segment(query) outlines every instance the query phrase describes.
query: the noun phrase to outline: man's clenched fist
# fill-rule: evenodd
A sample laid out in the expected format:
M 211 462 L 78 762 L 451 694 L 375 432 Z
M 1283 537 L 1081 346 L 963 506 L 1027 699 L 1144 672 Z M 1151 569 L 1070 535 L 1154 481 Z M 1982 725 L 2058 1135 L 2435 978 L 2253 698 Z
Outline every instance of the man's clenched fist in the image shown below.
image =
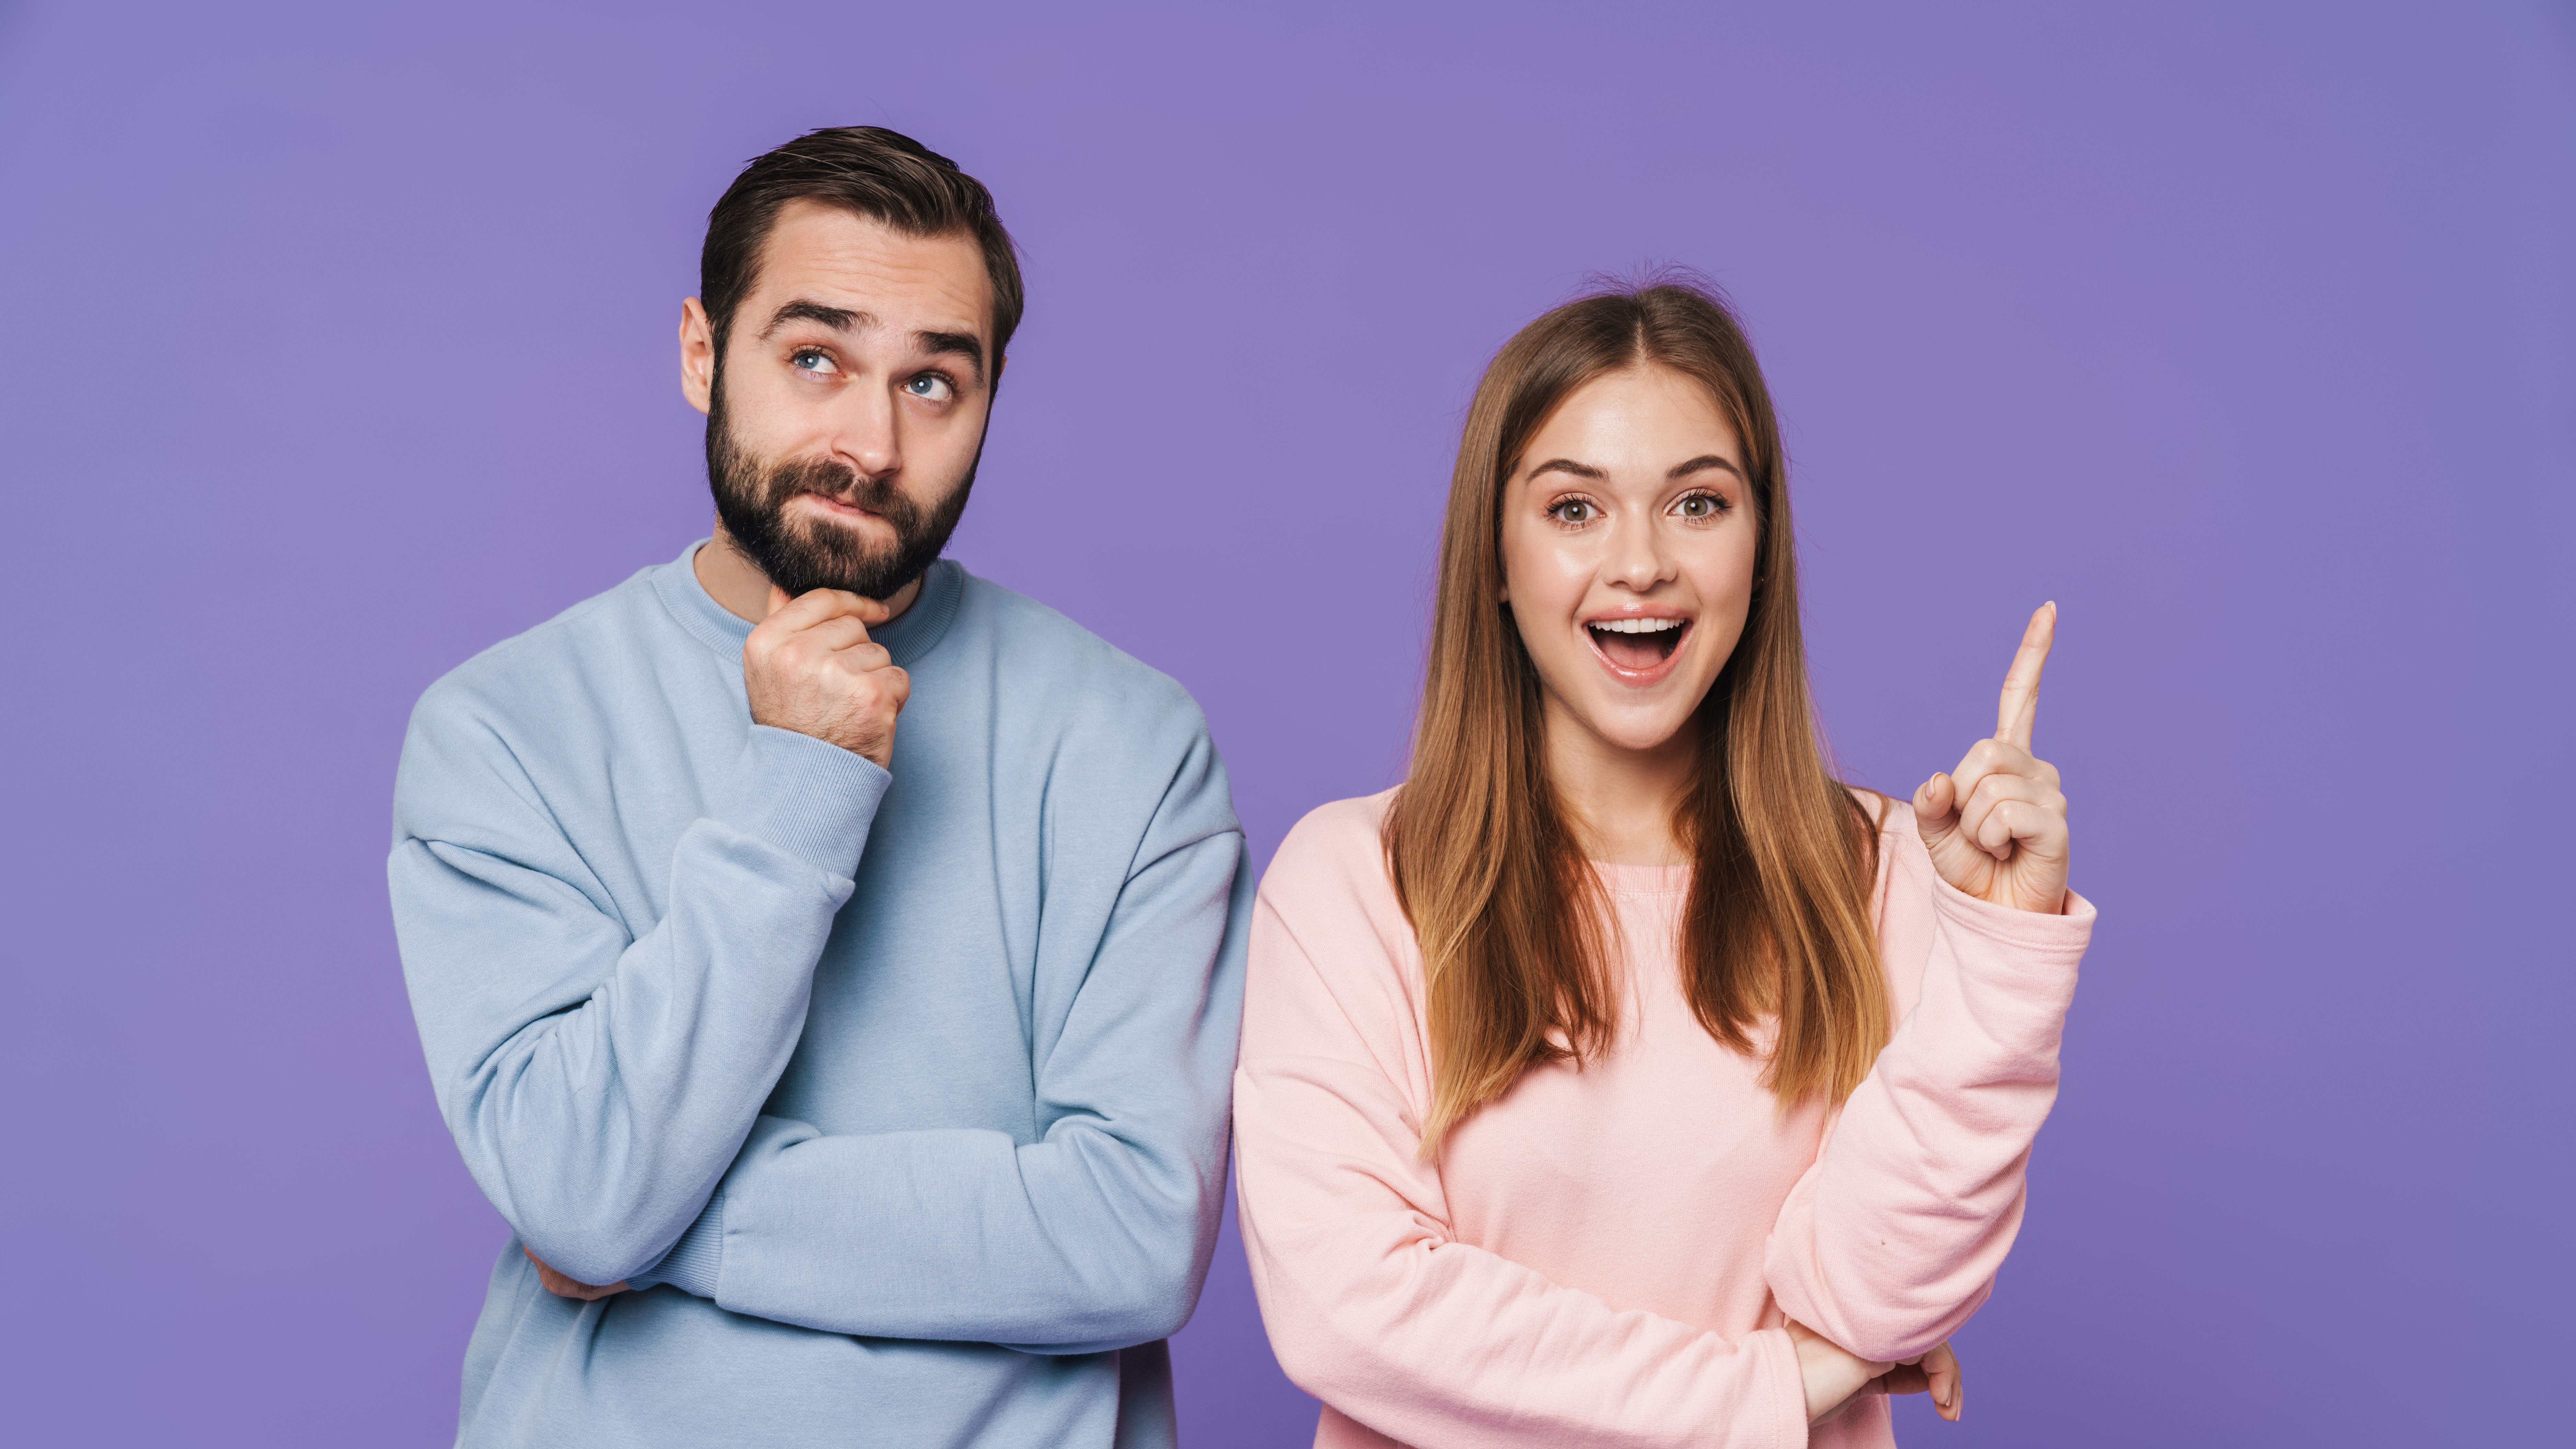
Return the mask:
M 889 769 L 897 717 L 909 695 L 909 675 L 891 662 L 889 651 L 868 639 L 867 626 L 884 622 L 890 614 L 883 603 L 841 590 L 817 589 L 793 599 L 773 584 L 768 616 L 754 628 L 744 647 L 744 667 L 751 717 L 756 723 L 801 733 L 836 744 Z

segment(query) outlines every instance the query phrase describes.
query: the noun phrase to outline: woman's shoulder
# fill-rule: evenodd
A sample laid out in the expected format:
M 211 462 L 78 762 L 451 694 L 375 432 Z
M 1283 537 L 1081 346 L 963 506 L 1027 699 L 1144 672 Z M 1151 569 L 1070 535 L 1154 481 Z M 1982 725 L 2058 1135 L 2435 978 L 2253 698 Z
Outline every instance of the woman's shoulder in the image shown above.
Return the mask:
M 1392 896 L 1383 843 L 1383 824 L 1397 792 L 1392 788 L 1374 795 L 1334 801 L 1309 811 L 1288 834 L 1275 853 L 1263 878 L 1263 895 L 1359 892 Z
M 1846 783 L 1842 785 L 1851 795 L 1866 816 L 1873 821 L 1880 837 L 1919 838 L 1915 814 L 1909 801 L 1886 795 L 1863 786 Z
M 1274 920 L 1311 949 L 1340 957 L 1354 970 L 1363 957 L 1403 963 L 1411 960 L 1415 946 L 1410 922 L 1397 895 L 1382 832 L 1397 793 L 1393 789 L 1371 796 L 1332 802 L 1309 812 L 1281 843 L 1264 874 L 1259 891 L 1260 904 Z
M 1240 1060 L 1257 1077 L 1265 1060 L 1330 1058 L 1369 1066 L 1400 1085 L 1409 1101 L 1427 1091 L 1421 1032 L 1421 974 L 1413 932 L 1395 896 L 1380 833 L 1395 794 L 1332 801 L 1309 812 L 1278 846 L 1263 876 L 1251 932 Z
M 1928 897 L 1934 889 L 1929 857 L 1922 844 L 1916 815 L 1911 802 L 1848 783 L 1845 787 L 1876 827 L 1877 881 L 1875 888 L 1883 912 L 1886 902 L 1899 898 Z

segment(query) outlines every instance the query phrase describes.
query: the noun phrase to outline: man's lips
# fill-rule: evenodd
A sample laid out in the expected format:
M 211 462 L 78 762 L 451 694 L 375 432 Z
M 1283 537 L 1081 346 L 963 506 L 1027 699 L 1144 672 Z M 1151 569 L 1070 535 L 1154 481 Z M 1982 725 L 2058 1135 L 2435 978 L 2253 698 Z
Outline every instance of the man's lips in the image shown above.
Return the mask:
M 797 495 L 798 500 L 808 503 L 820 511 L 830 516 L 852 520 L 871 520 L 884 521 L 884 515 L 811 491 Z

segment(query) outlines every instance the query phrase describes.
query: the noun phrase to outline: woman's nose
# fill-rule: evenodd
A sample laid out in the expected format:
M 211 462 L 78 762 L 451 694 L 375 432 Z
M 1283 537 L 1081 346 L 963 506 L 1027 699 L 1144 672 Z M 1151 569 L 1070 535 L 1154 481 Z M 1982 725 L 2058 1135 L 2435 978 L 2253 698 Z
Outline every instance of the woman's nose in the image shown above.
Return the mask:
M 1607 580 L 1640 591 L 1651 588 L 1666 575 L 1667 566 L 1656 530 L 1648 522 L 1632 519 L 1621 520 L 1612 531 L 1610 556 L 1607 561 Z

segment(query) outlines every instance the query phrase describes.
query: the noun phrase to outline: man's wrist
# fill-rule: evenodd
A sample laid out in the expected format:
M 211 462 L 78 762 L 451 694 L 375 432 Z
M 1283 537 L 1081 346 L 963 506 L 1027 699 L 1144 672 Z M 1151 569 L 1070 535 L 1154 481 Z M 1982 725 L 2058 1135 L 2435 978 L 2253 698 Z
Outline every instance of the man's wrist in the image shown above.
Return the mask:
M 788 851 L 829 874 L 852 877 L 876 809 L 891 781 L 890 773 L 870 760 L 812 736 L 754 723 L 751 727 L 730 788 L 709 814 L 719 822 Z

